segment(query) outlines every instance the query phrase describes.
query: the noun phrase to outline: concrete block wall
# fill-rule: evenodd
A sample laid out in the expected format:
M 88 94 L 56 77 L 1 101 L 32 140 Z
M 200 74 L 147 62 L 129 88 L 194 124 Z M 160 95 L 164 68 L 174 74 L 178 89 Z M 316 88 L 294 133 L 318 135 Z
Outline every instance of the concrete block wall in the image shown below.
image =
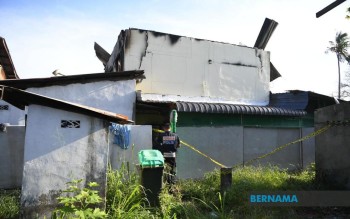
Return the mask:
M 136 96 L 135 89 L 136 84 L 135 80 L 127 80 L 125 81 L 104 81 L 89 83 L 78 83 L 70 84 L 62 86 L 52 86 L 36 88 L 28 88 L 27 91 L 42 95 L 48 96 L 49 97 L 84 105 L 107 111 L 125 115 L 129 117 L 129 119 L 133 120 L 133 108 L 136 100 Z
M 148 125 L 127 125 L 130 129 L 130 143 L 129 148 L 123 149 L 118 145 L 113 143 L 114 139 L 114 134 L 110 132 L 109 143 L 110 141 L 109 150 L 110 148 L 109 157 L 109 161 L 111 165 L 112 169 L 117 169 L 121 168 L 122 164 L 129 165 L 130 171 L 135 170 L 135 165 L 139 164 L 138 155 L 139 150 L 152 149 L 152 126 Z
M 25 126 L 13 126 L 11 125 L 6 127 L 6 132 L 0 132 L 0 152 L 1 150 L 0 157 L 0 189 L 6 189 L 21 188 L 22 182 L 23 162 L 24 146 L 25 130 Z
M 181 140 L 182 140 L 194 146 L 204 153 L 223 164 L 227 166 L 232 166 L 243 162 L 243 127 L 178 127 L 177 132 Z M 206 173 L 218 168 L 218 166 L 206 158 L 185 146 L 183 146 L 178 150 L 177 159 L 177 173 L 180 178 L 196 178 L 201 177 Z
M 57 205 L 57 198 L 62 190 L 67 188 L 66 183 L 76 179 L 83 179 L 83 186 L 89 182 L 96 182 L 100 184 L 99 193 L 101 197 L 105 197 L 106 179 L 106 174 L 108 158 L 108 147 L 109 143 L 108 132 L 108 125 L 103 120 L 75 113 L 55 109 L 36 105 L 30 105 L 28 111 L 27 127 L 25 139 L 23 181 L 22 185 L 21 204 L 23 214 L 27 218 L 35 218 L 36 214 L 50 218 L 50 213 Z M 63 128 L 61 125 L 62 120 L 69 120 L 80 121 L 80 127 Z M 103 203 L 100 207 L 105 207 Z
M 18 108 L 2 100 L 0 100 L 0 123 L 8 123 L 11 125 L 24 125 L 25 123 L 25 111 Z
M 350 189 L 350 158 L 349 160 L 350 152 L 350 125 L 338 125 L 331 128 L 323 134 L 316 136 L 315 140 L 316 148 L 315 158 L 316 164 L 316 177 L 320 182 L 325 183 L 332 188 L 339 189 Z M 327 122 L 343 122 L 350 121 L 350 103 L 343 103 L 341 104 L 334 105 L 319 109 L 315 112 L 315 128 L 318 129 L 325 126 Z
M 182 140 L 194 146 L 201 151 L 224 165 L 229 166 L 246 163 L 252 159 L 267 153 L 282 145 L 298 139 L 312 132 L 314 128 L 308 128 L 300 130 L 299 128 L 287 128 L 283 129 L 277 128 L 259 128 L 231 126 L 223 127 L 178 127 L 177 133 Z M 268 157 L 248 164 L 251 165 L 266 165 L 271 164 L 276 165 L 282 168 L 287 168 L 291 170 L 306 166 L 314 161 L 314 141 L 310 139 L 302 143 L 298 143 L 290 146 Z M 177 163 L 178 176 L 181 178 L 197 178 L 201 177 L 206 173 L 220 167 L 196 152 L 185 146 L 183 146 L 178 150 Z

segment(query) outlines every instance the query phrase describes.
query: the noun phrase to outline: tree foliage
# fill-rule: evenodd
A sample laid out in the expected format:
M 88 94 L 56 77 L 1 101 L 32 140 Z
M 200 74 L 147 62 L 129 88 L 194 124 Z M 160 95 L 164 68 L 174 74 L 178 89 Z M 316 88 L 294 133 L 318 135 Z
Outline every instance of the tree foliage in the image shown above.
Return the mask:
M 338 63 L 338 98 L 342 97 L 341 96 L 341 80 L 340 67 L 340 63 L 345 61 L 348 63 L 350 62 L 350 58 L 348 52 L 349 42 L 348 33 L 338 32 L 336 34 L 335 41 L 329 41 L 330 47 L 327 48 L 326 52 L 330 52 L 329 51 L 336 54 L 337 59 Z

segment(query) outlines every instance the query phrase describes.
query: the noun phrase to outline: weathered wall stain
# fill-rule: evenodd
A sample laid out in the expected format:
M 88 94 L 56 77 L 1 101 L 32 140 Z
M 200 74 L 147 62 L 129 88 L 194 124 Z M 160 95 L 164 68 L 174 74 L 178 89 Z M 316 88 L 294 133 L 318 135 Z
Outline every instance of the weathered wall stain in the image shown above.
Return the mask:
M 141 69 L 142 62 L 144 57 L 146 56 L 149 43 L 148 41 L 149 39 L 148 31 L 146 31 L 145 34 L 145 46 L 144 51 L 141 56 L 140 61 L 139 68 L 137 69 Z
M 176 44 L 181 37 L 181 36 L 171 34 L 167 34 L 159 32 L 154 31 L 150 31 L 154 37 L 168 37 L 170 40 L 171 45 L 172 45 Z
M 66 182 L 78 179 L 83 179 L 82 187 L 86 187 L 88 182 L 95 182 L 100 185 L 97 189 L 103 201 L 98 207 L 105 208 L 105 204 L 106 186 L 107 182 L 106 177 L 108 154 L 108 129 L 103 120 L 92 117 L 59 110 L 31 105 L 28 110 L 28 129 L 26 135 L 26 139 L 31 139 L 31 141 L 26 142 L 24 174 L 21 198 L 22 206 L 26 215 L 39 212 L 39 215 L 50 214 L 52 208 L 57 205 L 57 195 L 60 191 L 67 188 Z M 60 125 L 59 121 L 63 118 L 73 118 L 81 121 L 81 127 L 73 130 L 59 129 L 64 139 L 64 144 L 57 144 L 52 134 Z M 34 130 L 38 130 L 36 124 L 39 119 L 45 129 L 41 131 L 40 135 Z M 42 114 L 50 115 L 50 119 L 42 120 Z M 43 141 L 42 135 L 47 136 L 47 141 Z M 36 142 L 41 142 L 40 148 Z M 36 218 L 34 216 L 26 218 Z
M 256 66 L 244 64 L 240 62 L 233 63 L 229 62 L 222 62 L 222 64 L 229 65 L 241 66 L 246 67 L 259 68 Z
M 20 218 L 25 218 L 23 219 L 32 218 L 37 218 L 39 215 L 40 217 L 38 218 L 42 218 L 46 217 L 50 218 L 51 216 L 51 212 L 52 212 L 56 209 L 58 205 L 58 201 L 57 198 L 61 196 L 62 192 L 61 190 L 55 191 L 57 190 L 50 190 L 48 194 L 43 194 L 41 195 L 37 198 L 32 197 L 31 199 L 27 199 L 22 205 L 21 209 Z

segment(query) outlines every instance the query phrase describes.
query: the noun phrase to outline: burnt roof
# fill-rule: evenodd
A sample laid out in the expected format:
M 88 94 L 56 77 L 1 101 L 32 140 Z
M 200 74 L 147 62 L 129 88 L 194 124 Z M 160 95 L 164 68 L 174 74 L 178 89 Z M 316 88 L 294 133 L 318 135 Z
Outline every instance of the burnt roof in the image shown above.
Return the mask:
M 127 116 L 106 111 L 87 106 L 52 98 L 45 96 L 18 89 L 11 87 L 4 86 L 0 86 L 0 99 L 1 99 L 23 110 L 27 106 L 33 104 L 39 105 L 71 112 L 82 114 L 102 119 L 107 121 L 119 123 L 124 124 L 131 123 L 134 121 L 128 120 Z
M 82 74 L 76 75 L 62 76 L 43 78 L 18 79 L 16 80 L 1 80 L 0 85 L 4 85 L 13 87 L 21 89 L 26 89 L 32 87 L 44 87 L 56 85 L 66 85 L 76 83 L 83 83 L 81 84 L 100 81 L 106 80 L 113 81 L 129 80 L 136 79 L 144 79 L 144 73 L 143 69 L 138 71 L 130 71 L 116 72 L 104 73 Z
M 6 79 L 17 79 L 19 78 L 17 74 L 8 48 L 6 42 L 4 38 L 0 37 L 0 64 L 2 67 L 5 73 Z

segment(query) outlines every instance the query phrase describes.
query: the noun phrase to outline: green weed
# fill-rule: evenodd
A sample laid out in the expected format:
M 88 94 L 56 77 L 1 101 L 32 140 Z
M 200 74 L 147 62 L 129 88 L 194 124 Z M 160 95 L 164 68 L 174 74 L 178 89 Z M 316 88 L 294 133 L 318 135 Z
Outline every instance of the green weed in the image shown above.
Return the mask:
M 55 219 L 73 218 L 84 219 L 93 219 L 106 218 L 107 214 L 102 210 L 96 206 L 102 202 L 102 198 L 98 195 L 98 191 L 93 189 L 99 185 L 94 182 L 88 182 L 88 188 L 80 188 L 80 184 L 83 180 L 74 180 L 67 183 L 68 189 L 63 191 L 61 196 L 58 198 L 59 202 L 62 206 L 55 210 L 52 217 Z
M 108 173 L 106 201 L 106 212 L 107 218 L 157 218 L 167 219 L 184 218 L 188 219 L 205 218 L 278 218 L 287 216 L 290 218 L 299 218 L 300 211 L 297 215 L 297 209 L 289 207 L 278 208 L 250 206 L 247 198 L 249 193 L 253 191 L 315 190 L 319 188 L 315 181 L 315 170 L 313 166 L 303 171 L 297 172 L 289 172 L 273 166 L 263 167 L 256 167 L 250 166 L 238 168 L 233 171 L 232 182 L 232 187 L 223 194 L 220 193 L 220 171 L 216 170 L 207 174 L 201 179 L 195 179 L 181 180 L 171 187 L 165 186 L 160 196 L 160 206 L 155 208 L 150 207 L 144 195 L 144 190 L 140 183 L 140 177 L 138 171 L 129 171 L 128 165 L 124 165 L 118 170 L 114 170 L 108 169 Z M 0 218 L 10 218 L 18 215 L 19 209 L 19 190 L 17 193 L 2 195 L 0 197 Z
M 140 180 L 138 175 L 136 171 L 132 172 L 128 170 L 127 166 L 123 165 L 119 170 L 112 170 L 110 166 L 108 169 L 107 178 L 107 194 L 106 199 L 107 211 L 109 218 L 152 218 L 151 212 L 147 207 L 147 200 L 143 196 L 143 189 L 140 184 Z
M 14 218 L 18 216 L 19 215 L 20 207 L 20 190 L 0 190 L 0 218 Z

